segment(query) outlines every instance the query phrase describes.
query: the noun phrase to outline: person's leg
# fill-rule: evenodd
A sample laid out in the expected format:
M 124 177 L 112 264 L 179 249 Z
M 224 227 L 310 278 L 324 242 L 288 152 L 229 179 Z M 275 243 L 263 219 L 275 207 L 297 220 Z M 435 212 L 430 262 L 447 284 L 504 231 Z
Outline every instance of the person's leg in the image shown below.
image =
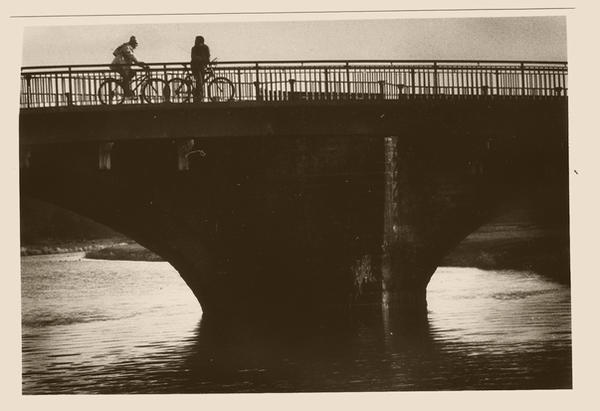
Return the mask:
M 122 71 L 122 79 L 123 77 L 122 83 L 126 98 L 127 97 L 131 97 L 133 94 L 131 88 L 131 80 L 133 76 L 133 70 L 126 68 L 125 67 Z
M 205 67 L 201 67 L 199 73 L 199 79 L 197 88 L 198 88 L 199 101 L 202 101 L 204 96 L 204 79 L 206 74 L 206 70 Z
M 194 95 L 193 93 L 194 102 L 200 102 L 201 100 L 202 79 L 200 70 L 195 70 L 193 73 L 194 78 L 195 82 L 194 87 Z

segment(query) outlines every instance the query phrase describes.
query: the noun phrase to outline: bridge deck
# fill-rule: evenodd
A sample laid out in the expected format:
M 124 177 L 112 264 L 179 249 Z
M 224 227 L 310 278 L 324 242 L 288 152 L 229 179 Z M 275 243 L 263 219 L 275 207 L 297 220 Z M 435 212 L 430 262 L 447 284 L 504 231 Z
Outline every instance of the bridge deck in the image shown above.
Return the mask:
M 568 88 L 566 62 L 449 61 L 264 61 L 260 62 L 225 62 L 212 64 L 214 76 L 207 79 L 202 101 L 207 104 L 225 101 L 253 103 L 300 101 L 312 102 L 329 101 L 346 101 L 397 100 L 415 98 L 459 98 L 483 96 L 497 98 L 549 98 L 566 96 Z M 138 96 L 120 102 L 119 85 L 101 86 L 109 79 L 119 79 L 119 75 L 105 65 L 87 65 L 24 67 L 21 72 L 20 106 L 22 110 L 36 110 L 60 107 L 65 109 L 106 104 L 181 104 L 192 102 L 193 80 L 187 63 L 158 63 L 149 65 L 149 77 L 157 80 L 149 85 L 143 98 L 144 72 L 139 71 L 131 86 Z M 223 82 L 211 85 L 212 78 L 224 78 Z M 220 86 L 228 88 L 229 92 L 223 92 Z

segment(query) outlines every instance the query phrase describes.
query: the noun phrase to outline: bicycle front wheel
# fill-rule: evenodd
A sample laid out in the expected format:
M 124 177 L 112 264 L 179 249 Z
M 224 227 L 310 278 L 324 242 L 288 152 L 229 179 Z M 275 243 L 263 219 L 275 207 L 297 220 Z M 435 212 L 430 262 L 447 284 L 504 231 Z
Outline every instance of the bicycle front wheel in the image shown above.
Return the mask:
M 178 78 L 173 78 L 168 81 L 167 84 L 170 94 L 170 102 L 175 103 L 184 103 L 189 102 L 192 96 L 193 90 L 193 84 L 189 81 L 184 79 Z
M 103 82 L 99 86 L 97 94 L 99 99 L 102 104 L 107 105 L 116 105 L 120 104 L 124 101 L 125 97 L 125 92 L 119 80 L 113 79 L 108 79 Z
M 235 92 L 235 88 L 233 84 L 229 79 L 222 77 L 217 77 L 212 80 L 208 85 L 208 96 L 211 101 L 216 102 L 223 102 L 230 101 L 233 99 Z
M 141 90 L 141 94 L 143 99 L 146 103 L 153 104 L 159 104 L 169 102 L 171 97 L 169 88 L 164 80 L 157 78 L 151 78 L 146 81 Z

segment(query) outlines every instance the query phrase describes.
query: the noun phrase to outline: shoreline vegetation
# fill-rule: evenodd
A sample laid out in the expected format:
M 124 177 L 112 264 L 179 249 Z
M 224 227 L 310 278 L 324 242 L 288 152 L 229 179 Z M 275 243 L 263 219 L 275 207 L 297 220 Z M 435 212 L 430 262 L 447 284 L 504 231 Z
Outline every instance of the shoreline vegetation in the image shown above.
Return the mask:
M 48 240 L 42 243 L 21 246 L 21 256 L 30 256 L 82 252 L 86 253 L 84 258 L 110 260 L 147 261 L 164 261 L 163 258 L 135 242 L 129 239 L 116 237 L 118 238 L 112 238 L 88 240 L 86 239 L 65 241 L 55 241 Z
M 564 283 L 569 283 L 569 250 L 568 237 L 557 230 L 542 229 L 533 225 L 509 223 L 489 224 L 473 233 L 465 239 L 441 261 L 440 266 L 459 267 L 471 267 L 487 270 L 531 270 Z M 21 247 L 21 256 L 77 252 L 85 252 L 85 258 L 108 260 L 143 261 L 165 261 L 161 256 L 126 238 L 111 238 L 107 239 L 72 241 L 65 243 L 54 243 L 50 241 L 40 244 Z
M 41 241 L 28 244 L 22 244 L 20 248 L 20 256 L 29 256 L 55 254 L 82 252 L 88 252 L 105 248 L 119 246 L 131 242 L 125 238 L 115 237 L 110 238 L 92 239 L 80 239 L 62 240 L 48 239 Z
M 122 243 L 111 246 L 94 250 L 87 251 L 84 257 L 91 259 L 117 260 L 136 261 L 149 261 L 153 262 L 160 261 L 165 261 L 162 257 L 140 245 L 136 243 Z

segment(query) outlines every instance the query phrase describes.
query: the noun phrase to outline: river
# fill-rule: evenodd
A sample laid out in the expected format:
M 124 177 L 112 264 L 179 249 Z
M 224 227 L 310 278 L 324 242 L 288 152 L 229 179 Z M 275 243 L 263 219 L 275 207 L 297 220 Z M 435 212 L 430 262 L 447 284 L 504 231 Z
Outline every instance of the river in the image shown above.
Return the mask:
M 84 259 L 82 253 L 22 257 L 22 389 L 24 394 L 115 393 L 296 392 L 353 391 L 536 389 L 570 388 L 572 384 L 570 288 L 532 272 L 514 271 L 485 271 L 469 268 L 438 268 L 428 287 L 428 323 L 417 331 L 405 332 L 385 324 L 359 321 L 348 329 L 305 334 L 300 331 L 290 340 L 249 337 L 241 332 L 238 338 L 224 340 L 205 329 L 201 322 L 202 312 L 195 298 L 178 274 L 168 263 L 156 262 L 106 261 Z

